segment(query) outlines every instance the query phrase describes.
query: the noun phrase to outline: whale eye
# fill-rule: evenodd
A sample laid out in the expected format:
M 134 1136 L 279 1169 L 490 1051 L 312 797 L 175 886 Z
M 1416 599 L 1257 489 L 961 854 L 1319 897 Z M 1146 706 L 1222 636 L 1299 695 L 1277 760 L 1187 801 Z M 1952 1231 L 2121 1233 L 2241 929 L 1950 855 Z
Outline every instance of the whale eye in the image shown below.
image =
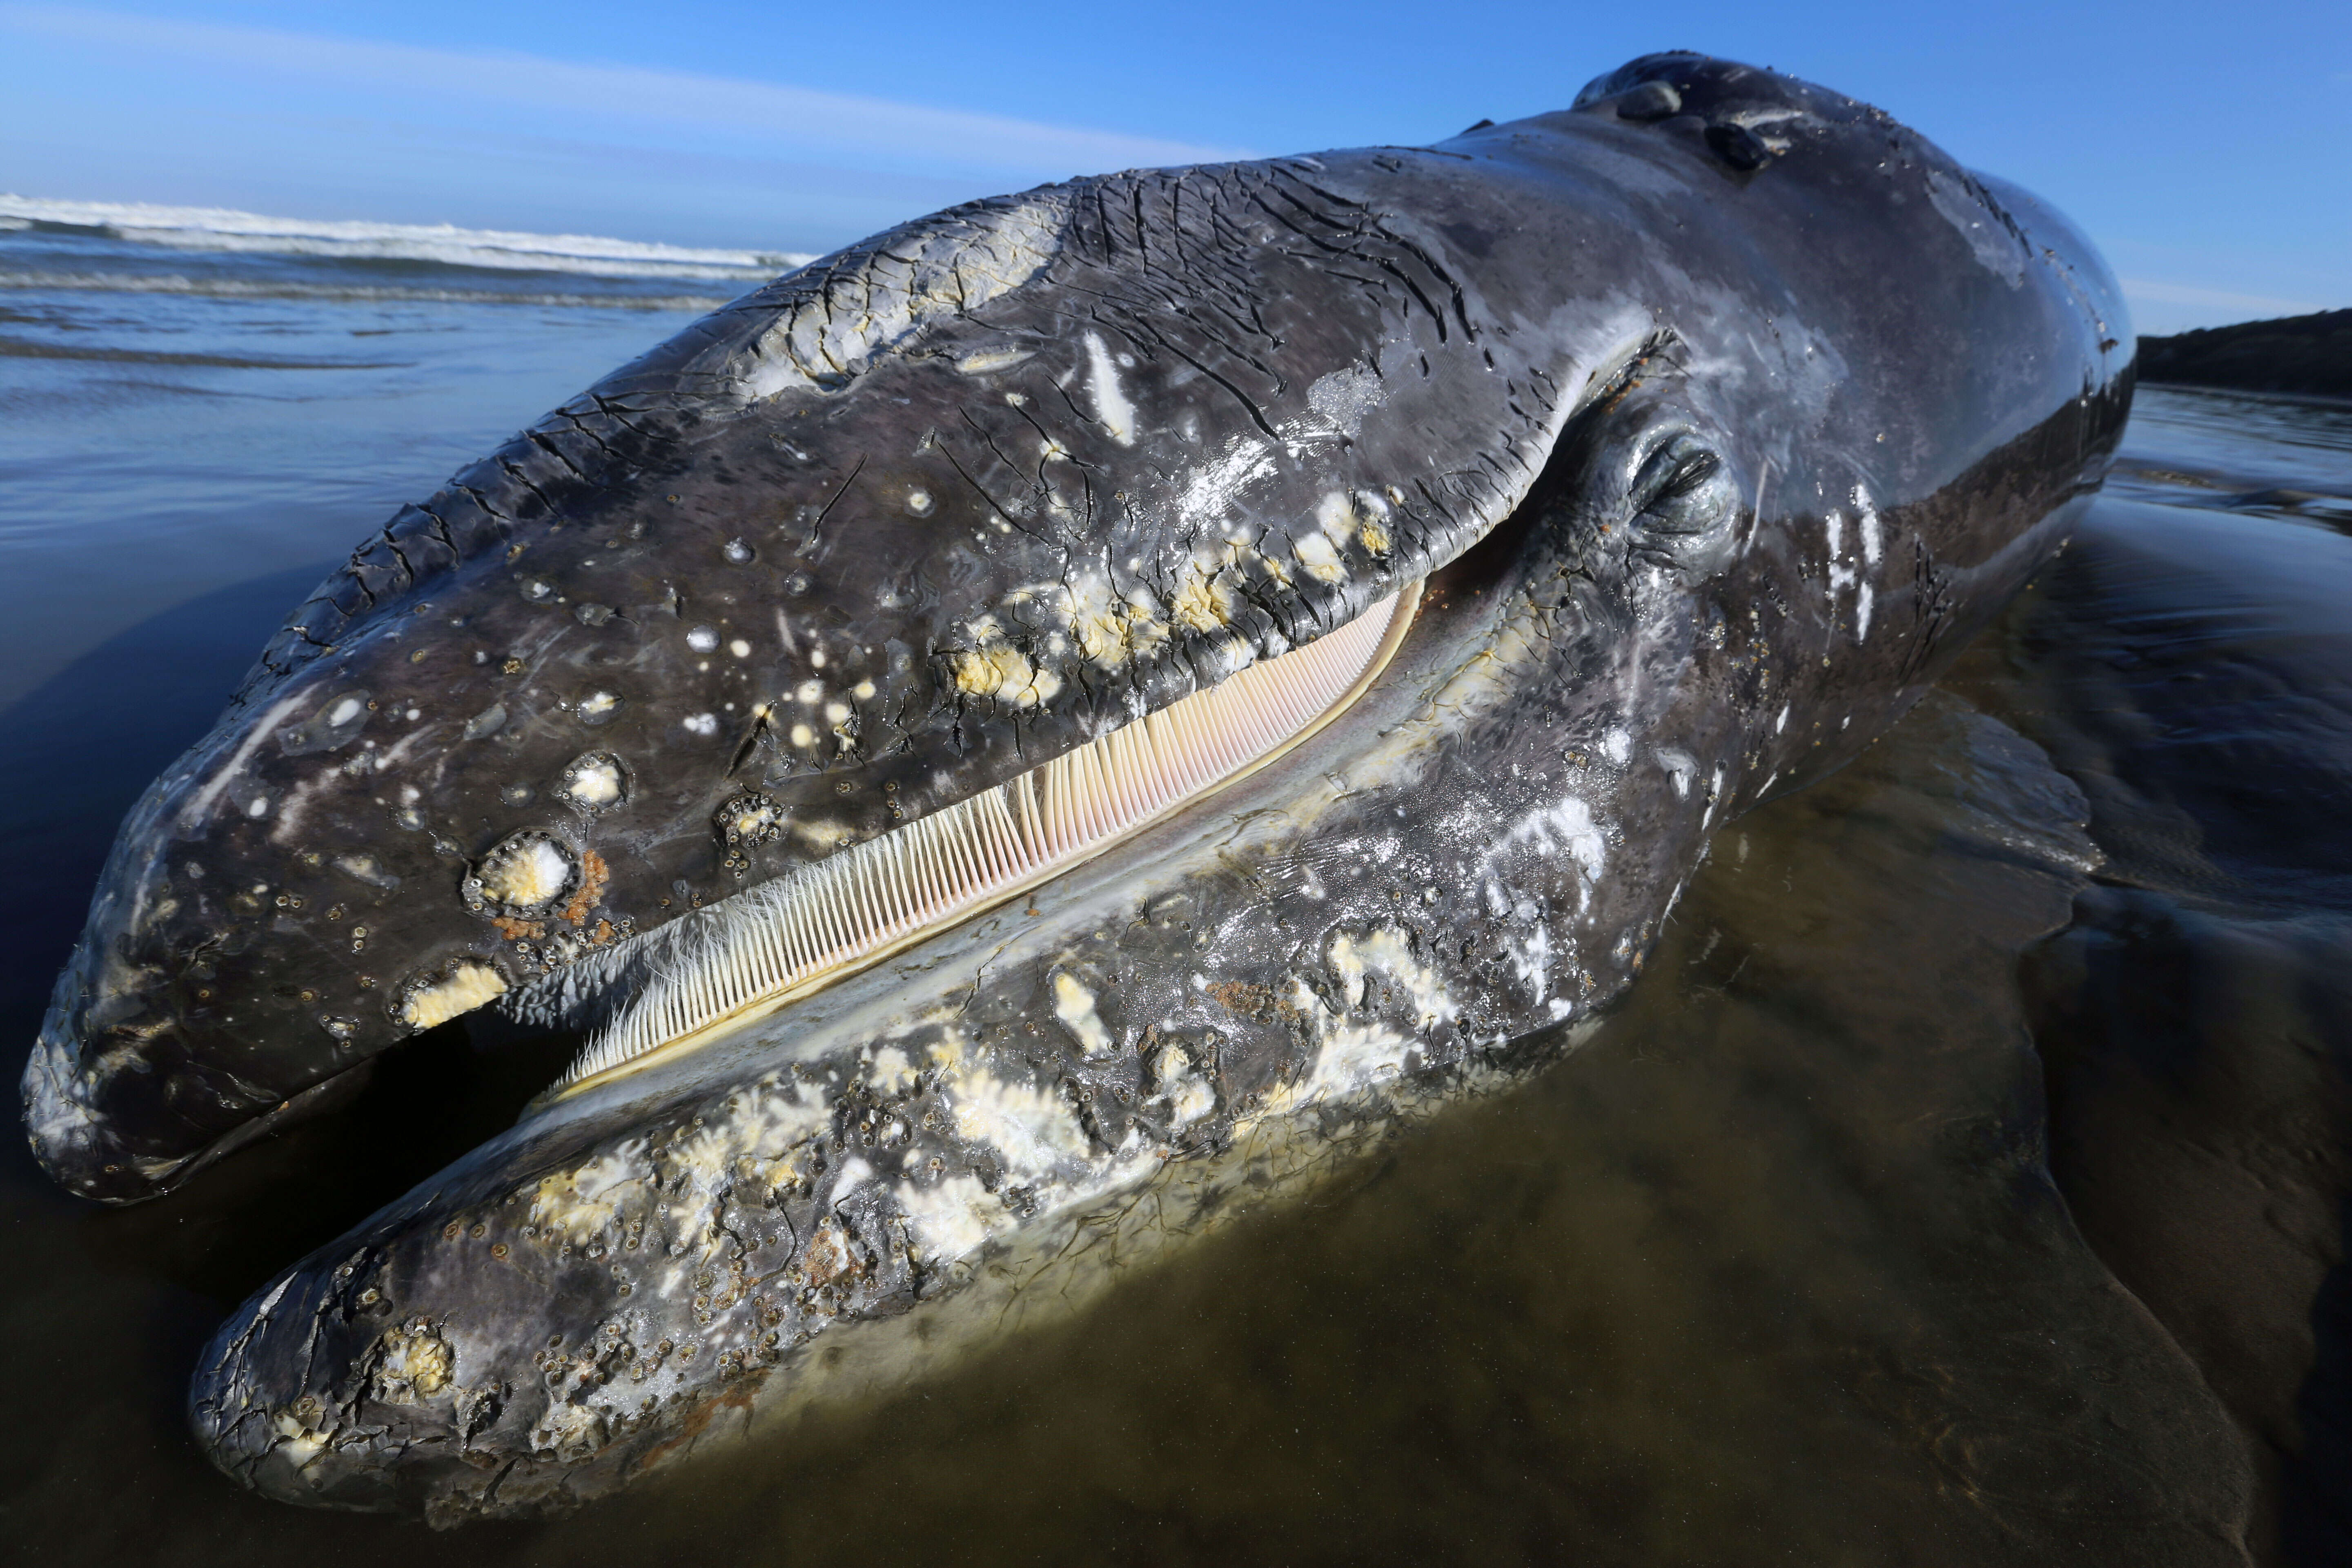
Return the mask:
M 1654 446 L 1636 466 L 1626 496 L 1632 552 L 1656 564 L 1693 572 L 1705 572 L 1720 564 L 1732 542 L 1742 503 L 1728 463 L 1702 438 L 1686 431 L 1676 431 Z
M 1722 458 L 1695 437 L 1680 432 L 1654 449 L 1637 472 L 1629 497 L 1636 521 L 1649 530 L 1667 533 L 1685 534 L 1699 532 L 1714 522 L 1721 509 L 1713 481 L 1724 469 Z

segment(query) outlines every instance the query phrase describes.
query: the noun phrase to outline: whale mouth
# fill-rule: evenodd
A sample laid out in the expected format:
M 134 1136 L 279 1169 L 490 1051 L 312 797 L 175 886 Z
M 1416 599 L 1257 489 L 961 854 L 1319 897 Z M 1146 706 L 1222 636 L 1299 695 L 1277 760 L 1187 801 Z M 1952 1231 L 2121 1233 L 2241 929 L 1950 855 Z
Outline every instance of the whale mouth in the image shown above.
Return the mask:
M 626 992 L 539 1105 L 669 1059 L 1026 893 L 1256 772 L 1300 745 L 1353 704 L 1386 667 L 1410 631 L 1422 592 L 1415 580 L 1314 641 L 1234 674 L 982 792 L 703 910 L 601 955 L 587 973 L 573 970 L 501 999 L 502 1009 L 523 1018 L 576 1017 Z

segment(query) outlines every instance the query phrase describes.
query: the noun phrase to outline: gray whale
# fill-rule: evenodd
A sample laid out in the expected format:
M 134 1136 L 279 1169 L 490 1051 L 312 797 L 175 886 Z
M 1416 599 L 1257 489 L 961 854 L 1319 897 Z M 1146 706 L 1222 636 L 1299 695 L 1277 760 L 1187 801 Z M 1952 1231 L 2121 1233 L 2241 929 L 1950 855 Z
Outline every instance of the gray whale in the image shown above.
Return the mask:
M 553 1091 L 518 1125 L 259 1291 L 205 1352 L 190 1398 L 198 1436 L 230 1475 L 286 1500 L 460 1518 L 574 1502 L 688 1449 L 710 1423 L 903 1377 L 950 1344 L 1327 1170 L 1384 1127 L 1557 1056 L 1632 980 L 1716 828 L 1852 758 L 2055 548 L 2106 466 L 2129 401 L 2131 335 L 2104 264 L 2063 218 L 1853 100 L 1769 72 L 1672 54 L 1601 78 L 1570 109 L 1444 142 L 1085 179 L 926 217 L 800 270 L 687 330 L 399 516 L 294 616 L 212 733 L 158 782 L 128 818 L 26 1075 L 26 1123 L 45 1166 L 92 1198 L 135 1201 L 346 1089 L 402 1037 L 480 1005 L 626 1029 L 646 995 L 705 985 L 752 900 L 880 856 L 931 823 L 1386 616 L 1379 657 L 1311 732 L 1072 862 L 770 1003 L 698 1015 L 688 1037 Z

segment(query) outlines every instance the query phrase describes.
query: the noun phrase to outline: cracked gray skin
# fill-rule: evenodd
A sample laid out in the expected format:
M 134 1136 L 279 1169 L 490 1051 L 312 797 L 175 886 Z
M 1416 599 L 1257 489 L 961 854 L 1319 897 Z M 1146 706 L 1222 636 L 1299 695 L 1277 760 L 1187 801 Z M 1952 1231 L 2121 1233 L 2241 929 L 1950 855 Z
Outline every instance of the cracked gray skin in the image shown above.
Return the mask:
M 115 1202 L 147 1196 L 323 1095 L 451 997 L 575 1015 L 611 1005 L 677 917 L 986 787 L 1427 581 L 1412 632 L 1368 693 L 1297 751 L 1034 893 L 689 1051 L 563 1095 L 275 1281 L 226 1324 L 195 1373 L 191 1417 L 215 1463 L 273 1497 L 457 1519 L 573 1503 L 691 1448 L 722 1412 L 785 1408 L 829 1378 L 884 1382 L 988 1300 L 1118 1268 L 1414 1111 L 1554 1056 L 1630 981 L 1716 827 L 1839 766 L 1916 700 L 1948 655 L 2053 551 L 2112 454 L 2130 396 L 2129 330 L 2105 265 L 2064 221 L 1862 104 L 1767 71 L 1667 54 L 1596 80 L 1572 108 L 1441 143 L 1085 179 L 923 219 L 806 268 L 687 330 L 400 516 L 298 612 L 220 722 L 131 814 L 26 1074 L 27 1124 L 44 1164 L 74 1190 Z M 617 799 L 575 789 L 608 763 Z

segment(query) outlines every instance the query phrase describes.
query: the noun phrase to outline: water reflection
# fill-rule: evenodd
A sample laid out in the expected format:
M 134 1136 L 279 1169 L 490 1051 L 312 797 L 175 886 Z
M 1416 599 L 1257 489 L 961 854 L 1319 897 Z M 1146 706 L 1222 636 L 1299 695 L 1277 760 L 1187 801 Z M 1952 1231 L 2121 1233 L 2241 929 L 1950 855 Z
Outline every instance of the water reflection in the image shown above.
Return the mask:
M 2292 1562 L 2352 1562 L 2352 1287 L 2343 1215 L 2352 1174 L 2352 626 L 2343 608 L 2352 580 L 2352 540 L 2285 512 L 2211 511 L 2117 500 L 2102 503 L 2071 550 L 1973 654 L 1984 695 L 2040 741 L 2087 792 L 2107 866 L 2078 901 L 2073 929 L 2034 954 L 2023 975 L 2050 1080 L 2053 1168 L 2087 1239 L 2197 1361 L 2246 1435 L 2263 1481 L 2253 1538 Z M 2352 493 L 2352 410 L 2317 409 L 2311 422 L 2344 453 L 2333 495 Z

